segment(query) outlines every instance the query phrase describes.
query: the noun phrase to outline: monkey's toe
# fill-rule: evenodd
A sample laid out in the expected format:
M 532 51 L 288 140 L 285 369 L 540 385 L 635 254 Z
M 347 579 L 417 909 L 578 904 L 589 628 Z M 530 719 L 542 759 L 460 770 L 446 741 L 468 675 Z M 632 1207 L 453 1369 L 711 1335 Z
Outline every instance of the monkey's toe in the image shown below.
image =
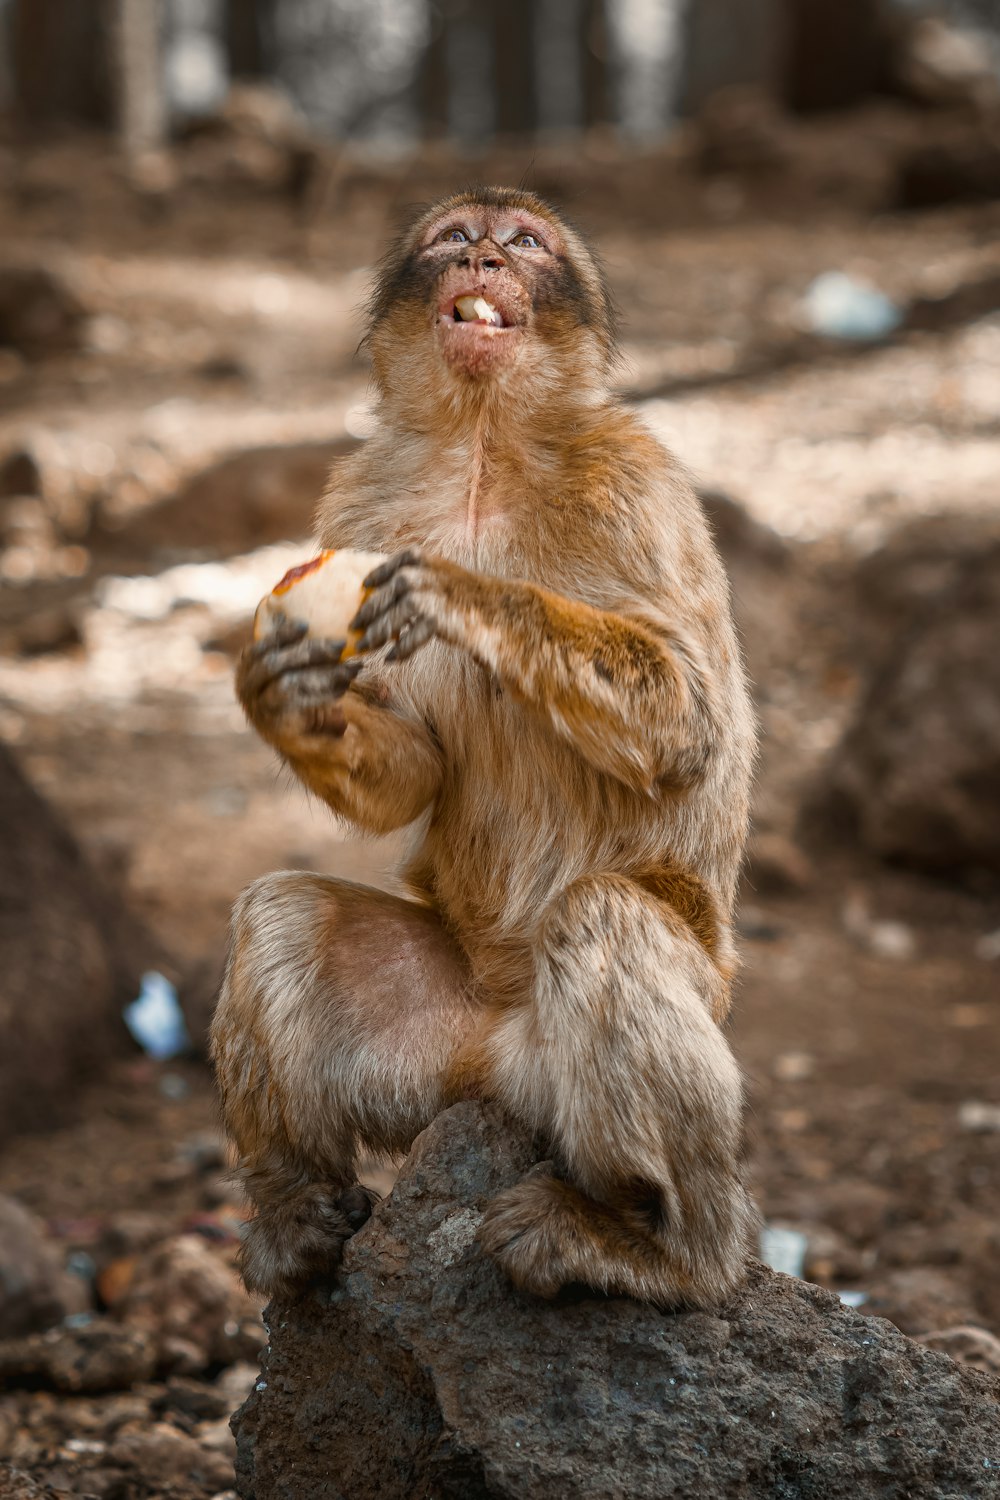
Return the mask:
M 292 1297 L 315 1280 L 331 1275 L 341 1260 L 344 1243 L 368 1220 L 379 1195 L 357 1184 L 335 1196 L 327 1184 L 313 1184 L 260 1207 L 249 1223 L 236 1261 L 247 1289 L 280 1298 Z
M 343 1214 L 350 1226 L 351 1234 L 357 1232 L 370 1218 L 374 1208 L 380 1200 L 380 1194 L 359 1183 L 343 1191 L 335 1201 L 337 1209 Z
M 564 1185 L 546 1168 L 536 1169 L 534 1173 L 500 1195 L 487 1206 L 477 1237 L 483 1249 L 500 1267 L 518 1288 L 546 1298 L 552 1298 L 571 1277 L 567 1271 L 565 1257 L 567 1235 L 572 1231 L 562 1198 Z

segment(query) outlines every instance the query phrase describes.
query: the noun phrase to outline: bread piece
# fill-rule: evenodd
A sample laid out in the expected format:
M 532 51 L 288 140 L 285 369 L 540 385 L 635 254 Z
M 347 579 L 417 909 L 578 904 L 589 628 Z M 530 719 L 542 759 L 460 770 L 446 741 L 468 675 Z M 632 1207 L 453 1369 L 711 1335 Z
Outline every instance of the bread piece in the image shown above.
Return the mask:
M 342 659 L 355 654 L 360 633 L 349 630 L 349 624 L 366 596 L 362 580 L 386 559 L 386 554 L 339 549 L 324 551 L 314 558 L 289 570 L 270 593 L 259 603 L 254 620 L 254 639 L 262 639 L 286 623 L 303 622 L 311 638 L 346 641 Z

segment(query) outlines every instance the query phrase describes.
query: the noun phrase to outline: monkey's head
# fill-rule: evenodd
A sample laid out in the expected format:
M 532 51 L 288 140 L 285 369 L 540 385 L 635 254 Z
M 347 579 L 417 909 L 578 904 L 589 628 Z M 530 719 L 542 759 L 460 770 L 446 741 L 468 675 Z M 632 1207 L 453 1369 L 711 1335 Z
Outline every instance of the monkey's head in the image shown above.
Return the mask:
M 369 341 L 376 381 L 383 393 L 404 394 L 414 381 L 440 391 L 439 376 L 449 397 L 485 388 L 539 395 L 570 378 L 580 386 L 604 383 L 616 353 L 615 315 L 601 268 L 581 236 L 556 211 L 531 192 L 491 187 L 458 194 L 432 205 L 396 240 L 382 264 L 369 307 Z

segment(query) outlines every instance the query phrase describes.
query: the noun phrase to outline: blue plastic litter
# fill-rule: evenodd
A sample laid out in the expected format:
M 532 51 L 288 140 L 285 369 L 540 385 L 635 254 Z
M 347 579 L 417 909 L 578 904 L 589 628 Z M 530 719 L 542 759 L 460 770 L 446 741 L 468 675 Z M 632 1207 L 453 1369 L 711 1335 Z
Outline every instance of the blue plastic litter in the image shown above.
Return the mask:
M 157 1060 L 170 1059 L 189 1050 L 191 1043 L 175 987 L 160 972 L 150 971 L 142 976 L 139 996 L 123 1009 L 123 1018 L 131 1035 L 149 1056 Z
M 803 304 L 806 322 L 813 331 L 827 338 L 862 341 L 878 341 L 896 330 L 903 321 L 903 311 L 884 293 L 842 272 L 828 272 L 817 277 L 806 291 Z

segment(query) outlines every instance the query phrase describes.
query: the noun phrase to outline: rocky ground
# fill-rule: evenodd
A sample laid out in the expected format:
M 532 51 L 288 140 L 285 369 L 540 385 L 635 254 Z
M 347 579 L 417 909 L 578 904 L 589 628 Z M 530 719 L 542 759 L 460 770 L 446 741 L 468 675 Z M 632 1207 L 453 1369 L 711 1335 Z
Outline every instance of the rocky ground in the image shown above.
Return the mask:
M 995 612 L 974 568 L 995 542 L 1000 444 L 1000 206 L 990 200 L 899 211 L 899 163 L 931 127 L 881 108 L 843 124 L 780 134 L 755 161 L 721 162 L 697 141 L 622 161 L 600 141 L 568 161 L 540 151 L 534 171 L 540 191 L 564 188 L 602 248 L 626 318 L 623 389 L 718 499 L 710 501 L 732 575 L 764 732 L 755 842 L 742 907 L 745 967 L 734 1040 L 750 1080 L 752 1173 L 767 1220 L 806 1237 L 805 1274 L 916 1334 L 973 1327 L 947 1347 L 995 1367 L 1000 1324 L 995 1203 L 1000 1170 L 1000 935 L 993 732 Z M 398 205 L 475 176 L 520 179 L 521 157 L 401 166 L 331 157 L 292 181 L 277 146 L 195 143 L 131 184 L 99 143 L 74 141 L 27 149 L 0 141 L 0 276 L 26 266 L 54 280 L 0 286 L 0 734 L 146 934 L 148 962 L 176 980 L 196 1042 L 204 1032 L 233 896 L 254 875 L 282 865 L 314 868 L 392 884 L 393 845 L 357 846 L 288 782 L 243 727 L 231 693 L 231 664 L 256 599 L 304 549 L 314 500 L 331 454 L 365 438 L 367 382 L 355 352 L 366 272 Z M 209 1077 L 202 1062 L 158 1063 L 125 1053 L 84 1097 L 76 1125 L 9 1139 L 0 1153 L 0 1190 L 33 1216 L 0 1220 L 0 1241 L 27 1279 L 0 1293 L 0 1402 L 0 1495 L 201 1499 L 233 1488 L 232 1451 L 224 1416 L 252 1385 L 261 1326 L 230 1271 L 241 1211 L 226 1183 Z M 949 680 L 949 662 L 920 662 L 920 626 L 944 595 L 979 611 L 955 649 L 972 690 L 974 722 L 959 735 L 976 764 L 944 765 L 919 697 L 903 744 L 858 748 L 858 709 L 893 700 L 896 669 L 916 660 L 921 681 Z M 875 344 L 828 341 L 809 328 L 801 300 L 814 277 L 833 269 L 873 282 L 909 312 L 898 335 Z M 932 797 L 948 811 L 949 858 L 892 847 L 864 797 L 875 787 L 879 806 L 918 807 Z M 885 769 L 914 747 L 950 782 L 913 787 Z M 16 1321 L 26 1297 L 49 1332 L 36 1337 Z

